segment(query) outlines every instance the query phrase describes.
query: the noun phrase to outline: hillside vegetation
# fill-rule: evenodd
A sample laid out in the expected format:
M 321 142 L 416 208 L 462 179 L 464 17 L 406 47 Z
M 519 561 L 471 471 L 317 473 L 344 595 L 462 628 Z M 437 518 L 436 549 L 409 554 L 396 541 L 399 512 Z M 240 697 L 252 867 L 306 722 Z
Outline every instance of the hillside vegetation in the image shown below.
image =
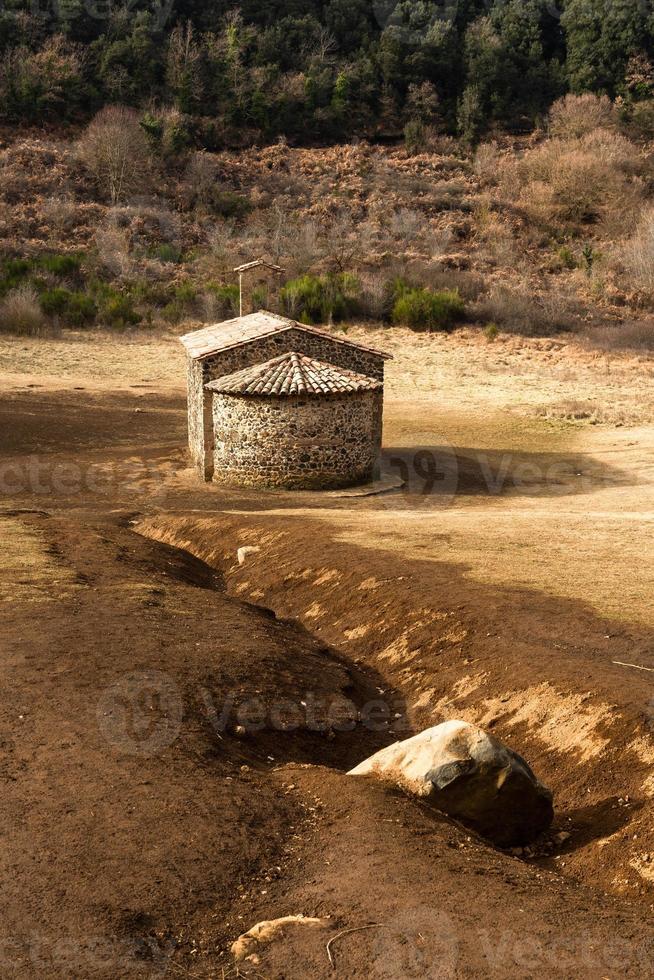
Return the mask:
M 654 300 L 654 249 L 653 162 L 649 144 L 630 135 L 621 124 L 618 110 L 605 96 L 566 96 L 551 108 L 547 134 L 485 141 L 472 150 L 448 136 L 435 139 L 428 151 L 359 142 L 326 148 L 291 147 L 286 143 L 216 152 L 175 147 L 169 129 L 176 116 L 162 115 L 162 131 L 154 137 L 139 110 L 105 107 L 88 125 L 67 136 L 3 131 L 0 149 L 0 329 L 22 333 L 98 324 L 116 328 L 217 320 L 237 313 L 237 292 L 231 269 L 259 254 L 284 265 L 283 310 L 308 322 L 373 320 L 425 329 L 449 329 L 463 318 L 485 326 L 489 340 L 499 331 L 544 335 L 560 331 L 581 331 L 610 346 L 649 346 L 653 335 L 648 319 Z
M 474 140 L 491 128 L 527 132 L 565 92 L 605 94 L 618 101 L 623 118 L 651 132 L 654 122 L 652 107 L 654 28 L 647 4 L 632 0 L 607 5 L 601 0 L 567 0 L 560 6 L 540 0 L 274 0 L 213 0 L 207 4 L 183 0 L 139 0 L 126 4 L 9 0 L 0 13 L 0 117 L 15 123 L 88 117 L 106 104 L 122 104 L 149 110 L 155 130 L 161 108 L 179 112 L 175 140 L 213 150 L 283 135 L 291 139 L 340 141 L 356 136 L 405 134 L 415 143 L 437 130 Z

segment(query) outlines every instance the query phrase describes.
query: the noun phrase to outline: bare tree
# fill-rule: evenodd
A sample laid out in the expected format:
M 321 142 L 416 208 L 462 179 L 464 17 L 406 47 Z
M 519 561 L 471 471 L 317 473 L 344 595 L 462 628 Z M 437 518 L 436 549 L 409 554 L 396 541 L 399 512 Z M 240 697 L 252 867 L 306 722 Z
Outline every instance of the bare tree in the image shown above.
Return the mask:
M 142 188 L 150 168 L 149 149 L 146 136 L 139 123 L 138 114 L 133 110 L 120 106 L 108 106 L 101 110 L 92 121 L 79 142 L 78 149 L 80 158 L 94 176 L 100 187 L 114 204 Z
M 202 91 L 201 69 L 202 55 L 200 46 L 196 41 L 192 24 L 189 20 L 185 25 L 176 26 L 170 36 L 166 64 L 166 80 L 169 87 L 175 94 L 180 105 L 184 107 L 200 98 Z
M 188 204 L 202 209 L 209 207 L 214 193 L 219 183 L 218 165 L 216 159 L 210 154 L 204 151 L 196 151 L 191 156 L 185 173 L 184 188 Z
M 326 27 L 322 27 L 317 36 L 312 42 L 308 43 L 304 52 L 314 63 L 318 67 L 331 64 L 335 61 L 335 57 L 338 49 L 338 45 L 334 36 Z
M 339 273 L 350 271 L 356 263 L 356 259 L 367 253 L 374 233 L 371 224 L 367 221 L 358 221 L 351 212 L 345 209 L 340 209 L 321 227 L 319 237 L 323 254 L 333 270 Z

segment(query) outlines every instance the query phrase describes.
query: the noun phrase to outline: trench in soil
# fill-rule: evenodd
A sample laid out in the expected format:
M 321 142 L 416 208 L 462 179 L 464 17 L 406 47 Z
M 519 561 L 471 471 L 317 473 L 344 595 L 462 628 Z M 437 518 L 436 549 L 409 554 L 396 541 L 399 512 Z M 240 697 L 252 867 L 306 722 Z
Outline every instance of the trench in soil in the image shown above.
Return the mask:
M 329 736 L 304 733 L 289 758 L 345 770 L 382 746 L 449 718 L 467 719 L 493 732 L 527 759 L 541 780 L 554 790 L 556 814 L 552 833 L 565 832 L 566 840 L 555 853 L 536 851 L 534 858 L 542 866 L 585 882 L 590 887 L 652 902 L 654 834 L 652 811 L 654 748 L 646 710 L 647 698 L 641 677 L 615 667 L 613 659 L 649 662 L 652 638 L 648 631 L 607 622 L 584 606 L 521 590 L 491 589 L 465 579 L 457 568 L 442 564 L 405 560 L 332 541 L 323 526 L 268 515 L 227 513 L 208 517 L 166 514 L 132 521 L 132 527 L 143 535 L 187 552 L 221 572 L 229 595 L 269 609 L 320 646 L 325 664 L 340 664 L 350 679 L 338 694 L 361 706 L 380 699 L 390 706 L 387 724 Z M 279 756 L 285 735 L 263 730 L 252 737 L 258 752 Z M 240 566 L 235 558 L 238 547 L 256 547 Z

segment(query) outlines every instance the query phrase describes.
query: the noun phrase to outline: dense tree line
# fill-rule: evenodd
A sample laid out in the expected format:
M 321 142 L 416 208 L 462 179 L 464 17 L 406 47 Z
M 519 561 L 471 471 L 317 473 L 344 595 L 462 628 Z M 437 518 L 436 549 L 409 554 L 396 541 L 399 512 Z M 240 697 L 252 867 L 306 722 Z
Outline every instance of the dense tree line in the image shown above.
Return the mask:
M 234 0 L 137 0 L 121 6 L 109 0 L 5 0 L 0 9 L 0 119 L 14 123 L 85 118 L 104 105 L 120 103 L 148 110 L 153 128 L 162 106 L 177 110 L 184 123 L 176 138 L 198 140 L 209 148 L 253 136 L 270 139 L 283 134 L 293 140 L 337 140 L 357 135 L 394 137 L 404 131 L 417 140 L 425 130 L 458 133 L 471 140 L 492 128 L 529 130 L 563 92 L 601 92 L 627 105 L 651 97 L 654 20 L 648 0 L 561 0 L 560 8 L 551 0 L 242 0 L 237 8 Z

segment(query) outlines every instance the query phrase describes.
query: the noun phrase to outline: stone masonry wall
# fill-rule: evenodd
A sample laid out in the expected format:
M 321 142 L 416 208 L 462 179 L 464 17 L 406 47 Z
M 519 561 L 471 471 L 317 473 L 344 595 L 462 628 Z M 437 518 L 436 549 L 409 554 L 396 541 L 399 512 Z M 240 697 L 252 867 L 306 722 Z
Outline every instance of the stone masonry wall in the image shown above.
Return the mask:
M 241 369 L 269 360 L 274 357 L 293 350 L 346 369 L 352 370 L 383 381 L 384 373 L 384 361 L 379 355 L 339 342 L 328 337 L 324 338 L 298 329 L 290 329 L 211 356 L 200 360 L 189 362 L 188 375 L 188 413 L 190 454 L 193 462 L 207 480 L 212 479 L 213 457 L 211 449 L 213 441 L 210 394 L 203 389 L 208 382 Z M 379 431 L 376 437 L 381 442 L 381 411 L 379 417 Z
M 296 398 L 255 397 L 213 393 L 213 417 L 215 436 L 214 463 L 214 480 L 227 485 L 297 489 L 331 489 L 365 482 L 372 478 L 381 448 L 379 439 L 382 398 L 382 391 L 366 391 L 339 396 Z
M 188 439 L 191 458 L 195 465 L 202 469 L 204 452 L 204 438 L 202 412 L 204 394 L 203 389 L 203 369 L 200 361 L 189 358 L 187 364 L 187 396 L 188 418 Z

